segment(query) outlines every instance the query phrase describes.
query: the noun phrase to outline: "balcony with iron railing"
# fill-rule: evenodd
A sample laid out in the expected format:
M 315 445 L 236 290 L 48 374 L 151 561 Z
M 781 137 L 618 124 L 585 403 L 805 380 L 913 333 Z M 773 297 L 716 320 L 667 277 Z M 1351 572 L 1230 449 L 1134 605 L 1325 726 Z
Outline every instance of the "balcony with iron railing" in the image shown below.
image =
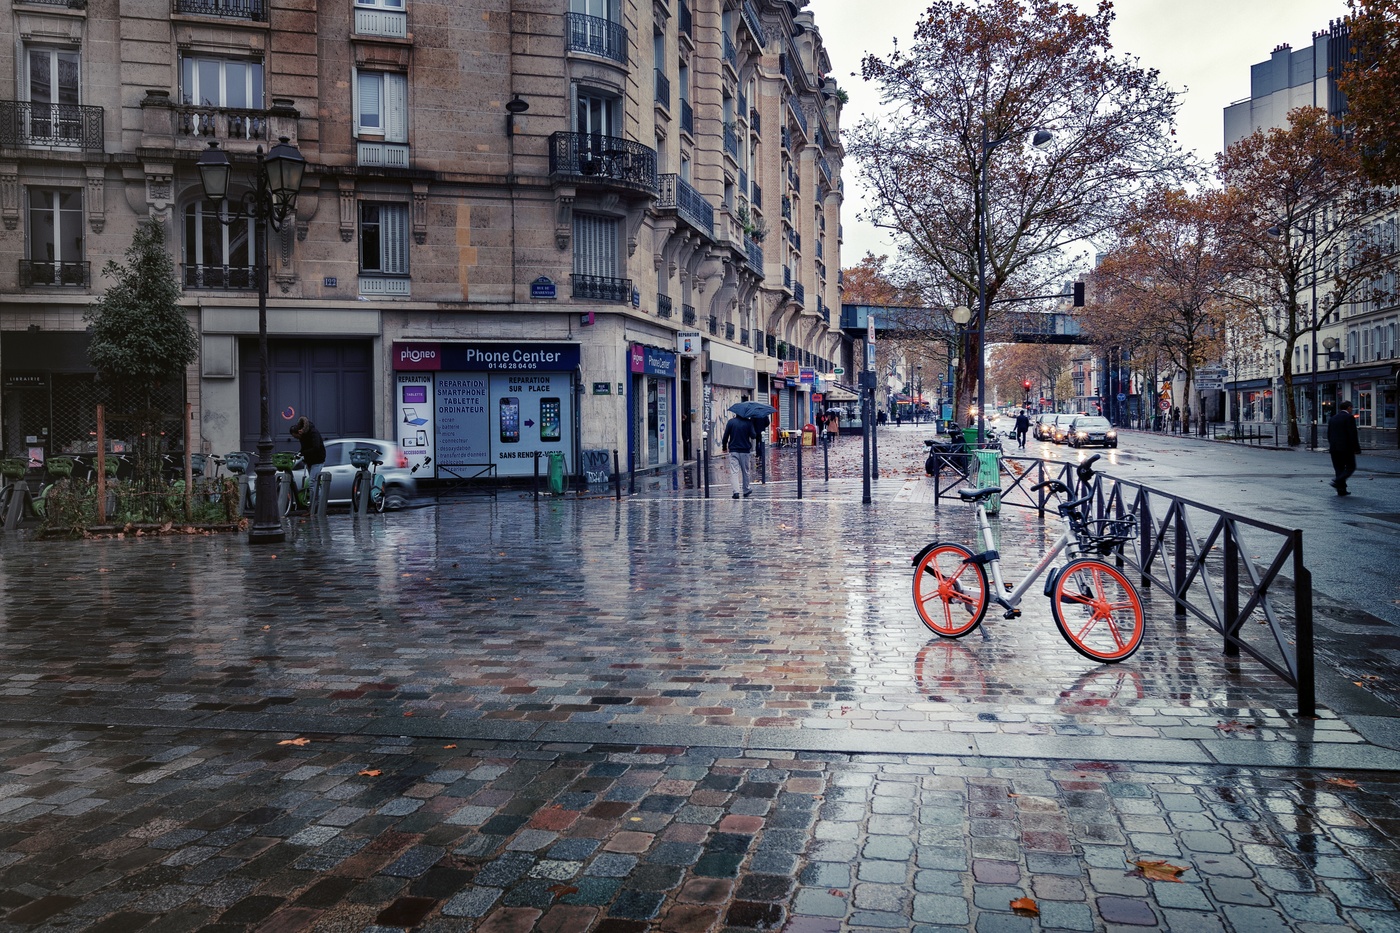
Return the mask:
M 751 132 L 756 135 L 761 135 L 761 120 L 759 112 L 756 108 L 749 109 L 749 124 Z
M 178 14 L 209 16 L 233 19 L 240 19 L 259 22 L 266 21 L 266 5 L 264 0 L 174 0 L 173 11 Z
M 799 104 L 795 103 L 794 98 L 788 98 L 788 109 L 792 113 L 795 122 L 806 138 L 809 133 L 807 119 Z
M 256 267 L 206 264 L 181 264 L 183 288 L 187 290 L 215 289 L 224 290 L 244 290 L 257 288 Z
M 571 276 L 572 286 L 572 297 L 600 301 L 619 303 L 631 302 L 633 285 L 630 279 L 576 273 Z
M 741 197 L 747 199 L 749 188 L 749 181 L 747 171 L 740 167 L 738 174 L 738 186 Z
M 670 296 L 662 294 L 658 294 L 657 299 L 657 314 L 659 318 L 668 319 L 672 317 L 673 302 Z
M 566 14 L 568 28 L 568 38 L 567 51 L 594 55 L 625 66 L 628 62 L 628 33 L 626 27 L 605 18 L 570 12 Z
M 793 284 L 793 300 L 799 305 L 805 305 L 805 287 L 800 281 Z
M 723 124 L 723 143 L 724 151 L 732 158 L 737 161 L 739 153 L 739 141 L 736 126 L 733 122 L 727 122 Z
M 687 99 L 682 98 L 680 102 L 680 126 L 683 131 L 693 136 L 694 134 L 694 126 L 693 107 Z
M 69 104 L 52 104 L 23 101 L 0 101 L 0 149 L 31 148 L 78 149 L 91 152 L 103 152 L 105 119 L 103 107 Z
M 766 35 L 756 8 L 751 0 L 743 0 L 742 7 L 742 19 L 751 32 L 758 46 L 762 49 L 766 44 Z
M 726 32 L 723 36 L 723 60 L 737 75 L 738 65 L 738 60 L 737 49 L 731 36 Z
M 658 68 L 655 71 L 655 101 L 661 104 L 669 110 L 671 102 L 670 84 L 669 80 L 662 70 Z
M 780 130 L 780 141 L 782 149 L 786 150 L 790 149 L 790 135 L 786 126 L 783 126 Z
M 724 333 L 725 339 L 732 341 L 735 339 L 736 333 L 736 325 L 732 322 L 726 322 L 724 326 Z
M 758 243 L 748 236 L 744 236 L 743 241 L 745 253 L 745 257 L 749 265 L 758 273 L 761 278 L 764 274 L 764 259 L 762 250 Z
M 762 188 L 756 183 L 752 185 L 751 192 L 751 201 L 754 207 L 761 209 L 762 207 Z
M 830 181 L 832 177 L 831 168 L 828 160 L 824 157 L 818 157 L 817 162 L 818 168 L 828 181 Z
M 783 219 L 790 222 L 792 218 L 792 202 L 790 197 L 784 196 L 781 200 L 781 215 Z
M 684 0 L 680 0 L 678 7 L 678 29 L 679 33 L 693 40 L 693 19 L 691 10 L 688 4 Z
M 714 315 L 710 315 L 708 319 L 708 332 L 713 336 L 717 336 L 719 332 L 718 323 L 718 318 Z
M 766 345 L 764 332 L 755 328 L 754 335 L 753 345 L 755 352 L 761 355 L 765 353 Z
M 766 355 L 773 357 L 778 357 L 776 336 L 767 333 L 764 338 L 765 341 Z
M 779 54 L 779 63 L 785 79 L 793 89 L 798 90 L 803 88 L 804 84 L 798 74 L 793 55 L 785 52 Z
M 682 321 L 683 325 L 690 326 L 695 325 L 698 319 L 696 310 L 692 305 L 686 304 L 682 304 Z
M 783 287 L 790 289 L 792 284 L 792 275 L 791 268 L 785 266 L 783 270 Z
M 551 175 L 571 179 L 581 184 L 590 184 L 640 191 L 654 196 L 657 192 L 656 156 L 655 150 L 627 139 L 574 132 L 556 132 L 550 136 L 549 169 Z
M 85 288 L 90 286 L 90 264 L 85 261 L 66 261 L 58 262 L 21 259 L 19 263 L 18 274 L 20 287 L 56 287 Z
M 817 259 L 822 260 L 824 257 L 824 250 L 823 241 L 819 239 L 816 244 L 815 253 Z
M 739 341 L 740 345 L 747 347 L 750 345 L 750 332 L 746 329 L 741 329 L 740 332 Z
M 679 216 L 693 227 L 712 239 L 715 237 L 714 208 L 698 191 L 675 174 L 659 175 L 659 188 L 658 197 L 655 207 L 658 211 L 675 210 Z
M 37 5 L 47 5 L 65 7 L 72 9 L 85 9 L 87 4 L 86 0 L 25 0 L 25 2 L 31 3 Z

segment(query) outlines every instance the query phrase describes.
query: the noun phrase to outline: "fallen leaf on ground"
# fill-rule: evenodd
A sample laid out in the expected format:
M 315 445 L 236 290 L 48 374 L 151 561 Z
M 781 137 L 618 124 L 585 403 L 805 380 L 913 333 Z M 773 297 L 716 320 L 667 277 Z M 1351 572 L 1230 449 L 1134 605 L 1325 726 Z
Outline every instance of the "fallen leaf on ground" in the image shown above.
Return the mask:
M 457 744 L 449 744 L 442 747 L 445 749 L 453 749 L 457 748 Z
M 829 895 L 840 898 L 845 898 L 848 896 L 845 892 L 838 889 L 829 889 L 828 892 Z
M 1164 860 L 1136 860 L 1131 862 L 1139 870 L 1144 878 L 1148 880 L 1174 882 L 1180 883 L 1180 875 L 1190 868 L 1170 864 Z
M 310 743 L 311 740 L 303 737 L 280 741 L 276 744 L 280 746 L 290 745 L 295 746 L 304 746 Z
M 1218 723 L 1215 728 L 1222 732 L 1234 732 L 1251 730 L 1257 727 L 1253 724 L 1246 724 L 1233 720 L 1228 722 Z
M 1330 777 L 1325 779 L 1325 782 L 1336 786 L 1355 789 L 1360 787 L 1359 783 L 1353 779 Z
M 381 775 L 381 770 L 377 769 L 365 769 L 358 772 L 358 776 L 365 776 L 376 777 Z
M 1037 903 L 1032 899 L 1028 897 L 1023 897 L 1009 901 L 1012 910 L 1019 914 L 1033 916 L 1038 916 L 1040 912 Z
M 547 890 L 554 895 L 557 899 L 577 892 L 580 890 L 575 886 L 564 884 L 556 884 L 548 887 Z

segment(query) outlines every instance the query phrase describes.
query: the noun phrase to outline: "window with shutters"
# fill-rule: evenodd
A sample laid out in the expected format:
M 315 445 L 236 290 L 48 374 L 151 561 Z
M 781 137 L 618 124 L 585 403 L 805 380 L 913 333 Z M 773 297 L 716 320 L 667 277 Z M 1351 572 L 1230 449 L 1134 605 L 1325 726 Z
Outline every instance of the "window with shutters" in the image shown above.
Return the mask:
M 409 167 L 407 128 L 408 116 L 407 77 L 399 73 L 358 70 L 355 77 L 354 109 L 358 165 L 370 167 L 381 166 L 404 168 Z
M 408 205 L 400 203 L 361 202 L 360 209 L 359 252 L 360 276 L 359 282 L 361 294 L 405 297 L 409 295 L 409 272 L 408 257 L 410 237 Z
M 631 297 L 631 282 L 620 277 L 619 247 L 620 221 L 614 218 L 576 212 L 574 216 L 573 296 L 604 301 L 629 301 Z

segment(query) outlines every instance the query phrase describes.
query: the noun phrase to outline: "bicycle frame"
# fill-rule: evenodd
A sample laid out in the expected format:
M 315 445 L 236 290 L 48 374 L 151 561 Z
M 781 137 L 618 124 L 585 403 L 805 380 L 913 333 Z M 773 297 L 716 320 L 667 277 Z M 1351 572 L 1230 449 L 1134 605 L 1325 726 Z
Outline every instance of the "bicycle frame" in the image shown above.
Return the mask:
M 1078 556 L 1077 539 L 1070 530 L 1066 519 L 1067 528 L 1032 570 L 1012 590 L 1009 595 L 1003 596 L 1006 586 L 1002 576 L 999 556 L 987 561 L 996 588 L 992 599 L 1008 611 L 1016 610 L 1031 587 L 1046 571 L 1061 553 L 1068 551 L 1067 557 L 1072 558 Z M 984 553 L 996 553 L 992 527 L 984 505 L 980 501 L 976 507 Z

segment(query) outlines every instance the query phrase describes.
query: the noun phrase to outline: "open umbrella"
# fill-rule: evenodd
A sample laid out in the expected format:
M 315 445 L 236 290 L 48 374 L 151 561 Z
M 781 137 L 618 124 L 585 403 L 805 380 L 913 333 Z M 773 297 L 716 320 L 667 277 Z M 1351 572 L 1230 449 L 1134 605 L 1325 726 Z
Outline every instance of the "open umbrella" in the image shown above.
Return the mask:
M 776 413 L 777 409 L 766 403 L 750 401 L 734 403 L 729 407 L 730 411 L 743 418 L 756 418 L 766 415 Z

